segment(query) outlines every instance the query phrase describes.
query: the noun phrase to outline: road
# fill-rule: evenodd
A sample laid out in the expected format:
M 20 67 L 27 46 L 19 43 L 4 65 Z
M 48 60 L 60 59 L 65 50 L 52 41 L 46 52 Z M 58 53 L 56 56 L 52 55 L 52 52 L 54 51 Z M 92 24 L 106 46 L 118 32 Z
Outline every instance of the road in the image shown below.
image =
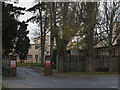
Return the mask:
M 24 67 L 20 67 L 18 68 L 17 69 L 17 77 L 13 77 L 8 79 L 3 79 L 3 83 L 6 87 L 11 88 L 117 88 L 118 86 L 118 77 L 109 76 L 109 77 L 102 76 L 96 77 L 70 77 L 58 76 L 60 77 L 54 76 L 45 76 L 39 72 L 33 69 L 28 69 Z

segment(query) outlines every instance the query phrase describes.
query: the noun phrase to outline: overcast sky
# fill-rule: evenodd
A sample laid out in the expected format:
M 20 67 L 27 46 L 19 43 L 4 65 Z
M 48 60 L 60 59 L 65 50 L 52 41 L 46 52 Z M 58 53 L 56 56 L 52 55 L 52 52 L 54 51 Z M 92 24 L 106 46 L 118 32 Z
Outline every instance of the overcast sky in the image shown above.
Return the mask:
M 16 4 L 12 2 L 9 2 L 15 5 L 14 6 L 22 7 L 26 7 L 26 9 L 27 9 L 33 6 L 34 5 L 35 5 L 34 1 L 36 0 L 17 0 L 20 2 Z M 28 30 L 30 31 L 28 37 L 29 35 L 29 37 L 31 41 L 30 43 L 33 43 L 32 39 L 34 38 L 34 31 L 37 27 L 38 26 L 34 23 L 35 24 L 31 23 L 28 23 Z M 21 21 L 25 21 L 33 15 L 29 12 L 25 12 L 25 14 L 20 16 L 19 20 Z M 16 0 L 11 0 L 14 1 Z M 114 0 L 116 1 L 118 0 Z M 105 0 L 103 0 L 103 1 L 104 1 Z
M 8 2 L 11 3 L 15 6 L 22 7 L 26 7 L 26 9 L 30 8 L 31 7 L 35 4 L 34 1 L 35 0 L 19 0 L 19 3 L 15 4 L 14 2 Z M 35 30 L 37 26 L 35 25 L 37 24 L 29 23 L 28 22 L 28 26 L 29 34 L 28 35 L 31 41 L 30 43 L 33 43 L 32 39 L 34 36 L 34 28 Z M 25 21 L 32 16 L 32 13 L 28 12 L 25 12 L 25 14 L 20 16 L 19 19 L 21 21 Z M 16 0 L 12 0 L 14 1 Z

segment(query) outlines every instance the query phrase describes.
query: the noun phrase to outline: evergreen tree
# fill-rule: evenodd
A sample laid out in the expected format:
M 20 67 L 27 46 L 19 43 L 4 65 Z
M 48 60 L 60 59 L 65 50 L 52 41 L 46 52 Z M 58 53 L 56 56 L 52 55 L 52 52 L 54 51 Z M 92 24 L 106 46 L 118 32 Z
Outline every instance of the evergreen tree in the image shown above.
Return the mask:
M 20 14 L 24 14 L 20 11 L 25 10 L 25 8 L 17 7 L 16 7 L 11 4 L 7 4 L 9 3 L 2 2 L 2 51 L 4 51 L 3 55 L 3 59 L 7 54 L 8 56 L 8 53 L 12 52 L 12 51 L 14 47 L 14 43 L 17 36 L 16 37 L 17 33 L 18 23 L 19 21 L 17 19 Z
M 25 24 L 24 20 L 21 24 L 20 22 L 19 29 L 17 32 L 16 46 L 15 49 L 16 53 L 18 54 L 21 61 L 21 64 L 23 60 L 27 59 L 27 55 L 30 44 L 29 41 L 30 43 L 29 37 L 28 39 L 27 34 L 30 32 L 28 31 L 27 30 L 27 24 Z

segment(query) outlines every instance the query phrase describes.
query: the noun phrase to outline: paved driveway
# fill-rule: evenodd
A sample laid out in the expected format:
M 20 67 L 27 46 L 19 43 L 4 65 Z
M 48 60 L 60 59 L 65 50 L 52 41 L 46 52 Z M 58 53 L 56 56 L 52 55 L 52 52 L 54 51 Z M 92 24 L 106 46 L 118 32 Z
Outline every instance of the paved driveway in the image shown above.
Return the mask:
M 107 77 L 103 76 L 95 77 L 67 77 L 61 76 L 57 77 L 51 76 L 45 76 L 39 72 L 33 69 L 28 69 L 24 67 L 21 67 L 17 68 L 17 77 L 13 77 L 8 79 L 3 79 L 3 83 L 6 87 L 11 88 L 117 88 L 118 86 L 118 77 L 113 77 L 111 76 Z

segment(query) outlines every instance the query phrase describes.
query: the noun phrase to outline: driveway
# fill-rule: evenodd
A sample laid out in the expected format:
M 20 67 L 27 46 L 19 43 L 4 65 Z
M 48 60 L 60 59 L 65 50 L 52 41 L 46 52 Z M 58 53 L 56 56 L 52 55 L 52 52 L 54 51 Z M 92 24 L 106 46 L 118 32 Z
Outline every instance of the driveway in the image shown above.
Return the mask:
M 3 83 L 6 87 L 11 88 L 118 88 L 118 77 L 112 76 L 107 77 L 107 76 L 91 77 L 67 77 L 61 76 L 57 77 L 53 76 L 45 76 L 38 71 L 34 69 L 28 69 L 24 67 L 18 67 L 17 70 L 17 76 L 15 77 L 10 78 L 6 79 L 8 78 L 3 79 Z

